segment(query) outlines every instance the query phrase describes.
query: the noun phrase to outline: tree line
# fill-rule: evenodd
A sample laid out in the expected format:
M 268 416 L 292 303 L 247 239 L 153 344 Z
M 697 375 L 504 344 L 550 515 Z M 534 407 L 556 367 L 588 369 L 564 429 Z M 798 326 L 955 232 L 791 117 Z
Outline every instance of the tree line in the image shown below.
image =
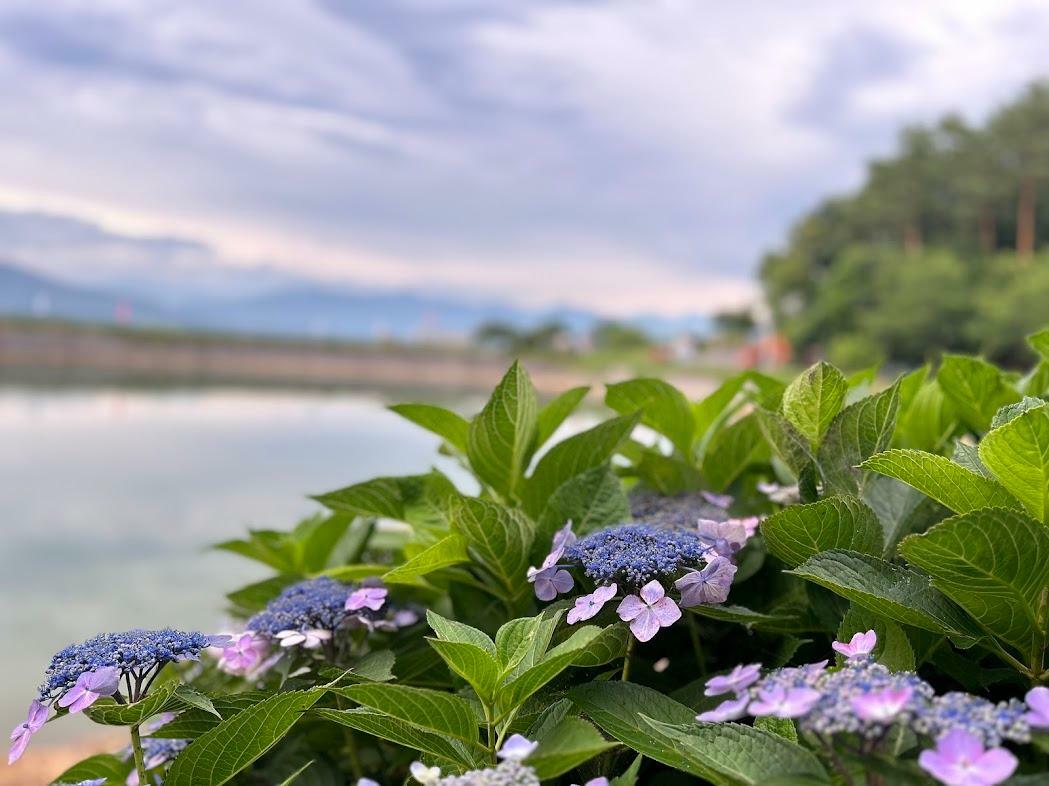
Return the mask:
M 1049 239 L 1049 81 L 1031 84 L 1016 101 L 999 109 L 981 126 L 971 125 L 955 113 L 930 126 L 914 126 L 903 129 L 894 156 L 870 162 L 865 182 L 855 194 L 827 199 L 793 225 L 785 248 L 765 256 L 760 274 L 776 324 L 797 349 L 807 354 L 826 353 L 843 365 L 860 366 L 881 360 L 912 362 L 943 351 L 982 352 L 1003 363 L 1023 364 L 1031 358 L 1022 338 L 1043 323 L 1049 310 L 1049 254 L 1040 251 Z

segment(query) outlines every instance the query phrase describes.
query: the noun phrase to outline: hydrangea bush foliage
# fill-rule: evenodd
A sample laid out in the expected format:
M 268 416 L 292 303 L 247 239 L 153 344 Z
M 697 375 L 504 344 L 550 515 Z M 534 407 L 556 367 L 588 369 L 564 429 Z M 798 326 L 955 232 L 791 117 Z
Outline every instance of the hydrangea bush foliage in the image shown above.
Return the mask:
M 229 593 L 229 630 L 211 634 L 170 630 L 106 633 L 63 650 L 42 667 L 44 681 L 10 740 L 13 764 L 43 724 L 75 714 L 130 730 L 127 750 L 87 758 L 55 783 L 189 786 L 354 784 L 660 786 L 691 783 L 867 786 L 1039 784 L 1049 779 L 1049 335 L 1048 330 L 1029 339 L 1043 359 L 1026 375 L 1009 374 L 978 358 L 954 356 L 891 380 L 871 372 L 848 377 L 822 362 L 786 383 L 754 371 L 737 375 L 697 402 L 660 379 L 637 379 L 606 386 L 603 420 L 558 440 L 590 390 L 579 387 L 541 404 L 523 367 L 514 363 L 481 411 L 471 418 L 428 404 L 400 404 L 392 410 L 439 436 L 441 453 L 456 460 L 477 482 L 462 489 L 440 472 L 379 478 L 316 496 L 325 511 L 286 531 L 260 530 L 218 547 L 266 565 L 271 576 Z

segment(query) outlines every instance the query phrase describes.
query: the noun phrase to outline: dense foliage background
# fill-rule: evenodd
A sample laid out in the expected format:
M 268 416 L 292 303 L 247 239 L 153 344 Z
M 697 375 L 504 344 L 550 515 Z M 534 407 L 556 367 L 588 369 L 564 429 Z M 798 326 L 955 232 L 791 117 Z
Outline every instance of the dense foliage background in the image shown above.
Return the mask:
M 903 363 L 922 362 L 942 351 L 983 352 L 995 360 L 1017 367 L 1033 359 L 1022 339 L 1041 325 L 1049 298 L 1049 261 L 1037 251 L 1049 237 L 1049 83 L 1034 83 L 1020 99 L 996 112 L 983 127 L 973 127 L 957 116 L 948 116 L 932 127 L 910 127 L 903 132 L 895 156 L 871 163 L 864 185 L 852 196 L 829 199 L 796 222 L 785 248 L 766 257 L 760 274 L 778 326 L 797 347 L 809 351 L 822 347 L 835 362 L 861 368 L 877 357 Z

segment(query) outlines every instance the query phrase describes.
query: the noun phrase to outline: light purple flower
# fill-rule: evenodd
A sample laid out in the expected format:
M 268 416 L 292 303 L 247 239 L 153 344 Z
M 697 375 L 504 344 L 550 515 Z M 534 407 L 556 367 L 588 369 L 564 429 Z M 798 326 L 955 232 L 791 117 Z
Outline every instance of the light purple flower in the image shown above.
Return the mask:
M 938 740 L 936 748 L 922 751 L 918 760 L 919 766 L 946 786 L 993 786 L 1009 778 L 1017 767 L 1018 761 L 1014 755 L 1002 747 L 985 748 L 980 738 L 960 728 L 956 728 L 948 732 Z
M 232 645 L 233 640 L 233 636 L 228 634 L 215 634 L 206 636 L 208 642 L 208 646 L 218 649 L 225 649 Z
M 538 599 L 545 601 L 553 600 L 560 593 L 568 592 L 574 585 L 574 581 L 570 573 L 557 564 L 563 554 L 563 547 L 550 552 L 544 560 L 540 568 L 529 567 L 527 573 L 527 580 L 535 585 L 535 593 Z
M 618 591 L 616 583 L 604 586 L 598 586 L 593 593 L 577 598 L 574 607 L 568 611 L 566 622 L 571 625 L 581 621 L 590 619 L 597 615 L 601 609 L 606 603 L 614 598 Z
M 538 746 L 538 742 L 532 741 L 520 734 L 512 734 L 504 743 L 497 753 L 498 759 L 520 762 L 528 758 L 535 750 Z
M 246 631 L 233 637 L 230 645 L 223 650 L 218 663 L 220 669 L 227 673 L 237 675 L 246 675 L 252 672 L 260 666 L 269 649 L 268 639 L 252 631 Z
M 1028 724 L 1033 728 L 1041 730 L 1049 730 L 1049 688 L 1041 686 L 1030 689 L 1025 696 L 1025 700 L 1030 710 L 1024 717 Z
M 75 683 L 58 701 L 58 706 L 68 708 L 70 713 L 79 712 L 96 702 L 100 697 L 114 695 L 119 688 L 120 670 L 115 667 L 104 667 L 93 671 L 82 673 L 77 679 Z
M 358 611 L 365 608 L 375 611 L 379 611 L 385 603 L 388 593 L 388 589 L 381 587 L 361 587 L 350 594 L 346 601 L 345 609 L 351 611 Z
M 309 629 L 305 630 L 289 630 L 279 631 L 276 635 L 282 649 L 300 645 L 306 649 L 317 649 L 325 642 L 331 640 L 333 632 L 323 629 Z
M 415 624 L 420 620 L 420 616 L 418 612 L 412 609 L 398 609 L 393 615 L 391 621 L 395 628 L 404 628 L 409 627 Z
M 753 537 L 757 532 L 762 519 L 760 516 L 752 516 L 733 520 L 737 522 L 742 526 L 748 539 Z
M 701 570 L 691 570 L 675 582 L 675 587 L 681 592 L 681 606 L 690 607 L 705 604 L 723 604 L 727 598 L 737 568 L 728 558 L 716 556 Z
M 421 762 L 415 761 L 410 764 L 410 772 L 412 777 L 417 781 L 425 786 L 431 786 L 439 781 L 441 777 L 441 770 L 437 767 L 429 767 Z
M 897 688 L 888 688 L 878 691 L 873 691 L 856 696 L 852 700 L 852 709 L 860 719 L 871 723 L 886 724 L 892 722 L 907 705 L 913 694 L 913 689 L 907 686 Z
M 800 490 L 797 484 L 786 486 L 775 483 L 770 483 L 758 482 L 757 487 L 758 491 L 765 495 L 771 501 L 778 504 L 785 505 L 797 504 L 800 500 Z
M 30 705 L 27 712 L 26 720 L 14 728 L 10 736 L 11 742 L 8 759 L 8 765 L 12 764 L 22 756 L 32 736 L 40 730 L 47 720 L 48 710 L 40 701 L 34 700 Z
M 837 652 L 843 655 L 850 660 L 857 659 L 861 659 L 869 655 L 875 648 L 877 641 L 877 636 L 875 630 L 869 630 L 865 632 L 858 632 L 854 634 L 848 643 L 838 641 L 832 642 L 832 649 Z
M 373 780 L 369 778 L 361 778 L 356 782 L 356 786 L 381 786 L 378 782 Z
M 572 530 L 572 522 L 569 520 L 565 525 L 554 534 L 551 546 L 551 553 L 557 552 L 561 552 L 577 541 L 577 537 Z
M 703 722 L 717 723 L 736 720 L 745 716 L 750 698 L 745 694 L 724 701 L 713 709 L 699 714 L 697 720 Z
M 590 780 L 586 782 L 583 786 L 611 786 L 607 777 L 602 776 Z M 573 786 L 577 786 L 579 785 L 573 784 Z
M 699 519 L 697 527 L 701 541 L 717 555 L 724 557 L 731 557 L 741 549 L 748 539 L 746 527 L 737 520 L 718 521 L 707 519 Z
M 665 590 L 657 580 L 653 580 L 641 588 L 639 595 L 627 595 L 616 610 L 620 619 L 630 622 L 630 630 L 638 641 L 645 642 L 651 640 L 662 627 L 668 627 L 680 619 L 682 614 L 676 603 L 665 595 Z
M 728 674 L 716 676 L 706 680 L 705 696 L 715 696 L 731 692 L 737 694 L 743 691 L 756 682 L 760 678 L 761 666 L 759 662 L 746 665 L 737 665 Z
M 701 491 L 700 494 L 703 499 L 712 506 L 726 510 L 732 505 L 734 498 L 730 495 L 717 494 L 709 491 Z
M 769 689 L 758 689 L 758 699 L 751 702 L 748 709 L 751 714 L 757 717 L 766 716 L 772 716 L 782 718 L 793 718 L 800 717 L 808 713 L 820 699 L 821 695 L 818 691 L 808 688 L 785 688 L 778 685 Z

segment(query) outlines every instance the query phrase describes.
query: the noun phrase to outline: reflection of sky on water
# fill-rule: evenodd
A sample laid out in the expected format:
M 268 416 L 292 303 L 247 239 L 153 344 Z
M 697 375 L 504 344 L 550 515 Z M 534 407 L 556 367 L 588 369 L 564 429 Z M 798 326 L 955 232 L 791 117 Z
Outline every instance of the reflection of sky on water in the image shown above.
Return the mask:
M 242 534 L 247 527 L 285 528 L 318 508 L 305 496 L 380 475 L 424 472 L 434 464 L 458 478 L 454 464 L 436 454 L 437 439 L 383 409 L 383 400 L 368 395 L 275 393 L 214 390 L 165 392 L 113 391 L 50 391 L 0 388 L 0 625 L 8 644 L 0 677 L 0 722 L 6 730 L 20 720 L 53 651 L 102 630 L 171 625 L 207 629 L 221 625 L 224 592 L 263 575 L 264 570 L 234 556 L 203 551 L 209 543 Z M 39 742 L 87 732 L 88 722 L 70 721 L 47 727 Z

